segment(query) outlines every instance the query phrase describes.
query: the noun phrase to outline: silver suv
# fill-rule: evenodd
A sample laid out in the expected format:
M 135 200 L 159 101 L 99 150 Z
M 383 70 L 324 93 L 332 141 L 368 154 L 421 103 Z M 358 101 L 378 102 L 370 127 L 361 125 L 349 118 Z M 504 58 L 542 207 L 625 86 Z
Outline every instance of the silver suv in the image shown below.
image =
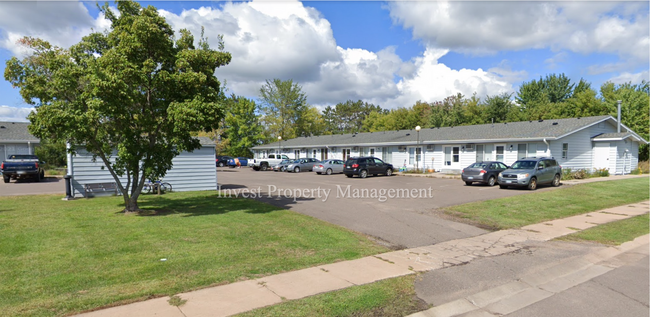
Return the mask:
M 509 168 L 498 175 L 498 182 L 501 189 L 511 186 L 518 187 L 526 187 L 531 190 L 535 190 L 539 184 L 550 184 L 555 187 L 559 186 L 562 173 L 562 169 L 555 159 L 546 157 L 538 158 L 525 158 L 517 161 Z

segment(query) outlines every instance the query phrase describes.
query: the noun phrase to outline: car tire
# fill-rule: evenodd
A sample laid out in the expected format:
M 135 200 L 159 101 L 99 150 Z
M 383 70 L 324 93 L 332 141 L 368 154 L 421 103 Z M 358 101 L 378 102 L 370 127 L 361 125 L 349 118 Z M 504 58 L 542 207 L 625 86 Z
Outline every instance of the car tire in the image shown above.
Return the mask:
M 9 183 L 10 181 L 10 177 L 3 176 L 3 179 L 4 183 Z
M 386 171 L 385 175 L 388 176 L 392 176 L 393 174 L 393 170 L 390 168 L 389 167 Z
M 258 171 L 260 171 L 260 167 L 256 166 L 255 167 L 254 165 L 253 170 Z
M 34 181 L 36 182 L 40 182 L 41 180 L 41 174 L 39 173 L 34 177 Z
M 345 173 L 346 177 L 351 178 L 354 176 L 351 174 L 346 174 Z
M 465 181 L 466 186 L 471 186 L 472 184 L 473 183 L 469 181 Z
M 300 171 L 300 167 L 295 167 L 293 171 L 296 173 L 299 173 Z
M 499 185 L 499 188 L 502 189 L 506 189 L 509 187 L 505 185 Z
M 552 185 L 553 187 L 557 187 L 560 186 L 560 175 L 558 174 L 557 173 L 554 177 L 553 182 L 552 180 Z
M 368 174 L 369 173 L 365 170 L 361 170 L 359 174 L 360 178 L 366 178 Z
M 316 172 L 316 174 L 321 175 L 323 173 L 320 172 Z
M 332 170 L 333 169 L 329 168 L 326 170 L 326 174 L 328 175 L 332 175 Z
M 260 166 L 260 170 L 262 171 L 266 171 L 268 169 L 268 165 L 267 164 L 263 164 Z
M 496 178 L 494 176 L 490 176 L 487 183 L 489 187 L 490 186 L 494 186 L 496 183 Z
M 220 162 L 216 165 L 219 167 L 224 167 L 224 163 L 222 162 Z
M 281 167 L 280 170 L 282 172 L 286 172 L 286 167 Z
M 535 177 L 534 177 L 532 178 L 531 178 L 528 184 L 527 188 L 530 190 L 536 190 L 537 188 L 537 181 Z

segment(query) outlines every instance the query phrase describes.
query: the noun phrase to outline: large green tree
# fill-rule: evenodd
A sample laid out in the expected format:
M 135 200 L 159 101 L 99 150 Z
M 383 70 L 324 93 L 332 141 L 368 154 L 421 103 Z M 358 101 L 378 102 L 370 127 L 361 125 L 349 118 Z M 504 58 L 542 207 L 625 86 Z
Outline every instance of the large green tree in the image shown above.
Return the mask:
M 326 123 L 327 130 L 333 134 L 339 134 L 359 132 L 363 131 L 363 122 L 370 113 L 375 112 L 384 112 L 384 110 L 380 107 L 360 100 L 356 101 L 349 100 L 343 103 L 339 103 L 334 106 L 327 106 L 323 112 L 323 116 Z
M 107 3 L 99 9 L 111 23 L 110 30 L 104 33 L 92 33 L 68 49 L 55 47 L 40 39 L 24 38 L 21 43 L 32 49 L 32 54 L 21 60 L 12 58 L 6 62 L 5 79 L 19 89 L 24 101 L 37 107 L 29 116 L 31 133 L 38 137 L 53 140 L 66 140 L 75 146 L 83 148 L 102 160 L 116 182 L 123 197 L 126 211 L 139 211 L 137 202 L 145 180 L 160 178 L 172 167 L 172 159 L 182 151 L 190 151 L 200 148 L 200 142 L 191 135 L 192 131 L 216 129 L 223 115 L 222 106 L 224 98 L 218 79 L 214 75 L 215 69 L 230 62 L 231 58 L 220 43 L 218 50 L 211 49 L 203 35 L 195 48 L 195 39 L 188 30 L 181 30 L 176 41 L 172 28 L 153 6 L 144 7 L 133 1 L 120 1 L 116 3 L 118 12 L 112 12 Z M 124 174 L 127 180 L 125 185 L 120 179 Z
M 228 141 L 225 150 L 229 155 L 236 156 L 252 157 L 252 153 L 251 148 L 259 143 L 262 138 L 263 129 L 259 122 L 258 107 L 254 101 L 243 97 L 233 95 L 228 99 L 227 106 L 227 113 L 225 119 L 225 125 L 224 136 Z
M 309 131 L 303 131 L 304 127 L 298 125 L 301 118 L 306 112 L 309 107 L 307 103 L 307 98 L 301 86 L 291 80 L 284 81 L 279 79 L 266 80 L 266 82 L 260 89 L 260 96 L 262 103 L 262 110 L 264 115 L 262 121 L 266 129 L 266 141 L 269 142 L 275 141 L 279 135 L 285 139 L 289 139 L 304 135 Z

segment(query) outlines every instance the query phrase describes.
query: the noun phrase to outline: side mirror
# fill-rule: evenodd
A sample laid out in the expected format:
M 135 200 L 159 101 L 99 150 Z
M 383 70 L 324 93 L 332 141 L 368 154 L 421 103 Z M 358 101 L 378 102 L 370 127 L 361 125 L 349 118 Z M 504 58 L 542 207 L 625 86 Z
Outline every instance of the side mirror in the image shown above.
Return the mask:
M 541 170 L 545 167 L 541 166 L 537 166 L 539 167 L 536 169 Z

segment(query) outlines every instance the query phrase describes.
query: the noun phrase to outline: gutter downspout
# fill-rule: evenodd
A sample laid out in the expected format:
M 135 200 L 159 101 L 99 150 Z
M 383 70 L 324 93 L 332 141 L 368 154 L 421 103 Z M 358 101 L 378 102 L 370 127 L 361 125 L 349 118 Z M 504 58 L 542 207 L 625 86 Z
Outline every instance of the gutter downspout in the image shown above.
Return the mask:
M 620 100 L 618 100 L 617 103 L 617 133 L 620 133 L 621 131 L 621 105 L 622 101 Z
M 545 151 L 545 154 L 548 156 L 550 152 L 550 146 L 545 137 L 543 140 L 544 144 L 545 143 L 547 147 Z

